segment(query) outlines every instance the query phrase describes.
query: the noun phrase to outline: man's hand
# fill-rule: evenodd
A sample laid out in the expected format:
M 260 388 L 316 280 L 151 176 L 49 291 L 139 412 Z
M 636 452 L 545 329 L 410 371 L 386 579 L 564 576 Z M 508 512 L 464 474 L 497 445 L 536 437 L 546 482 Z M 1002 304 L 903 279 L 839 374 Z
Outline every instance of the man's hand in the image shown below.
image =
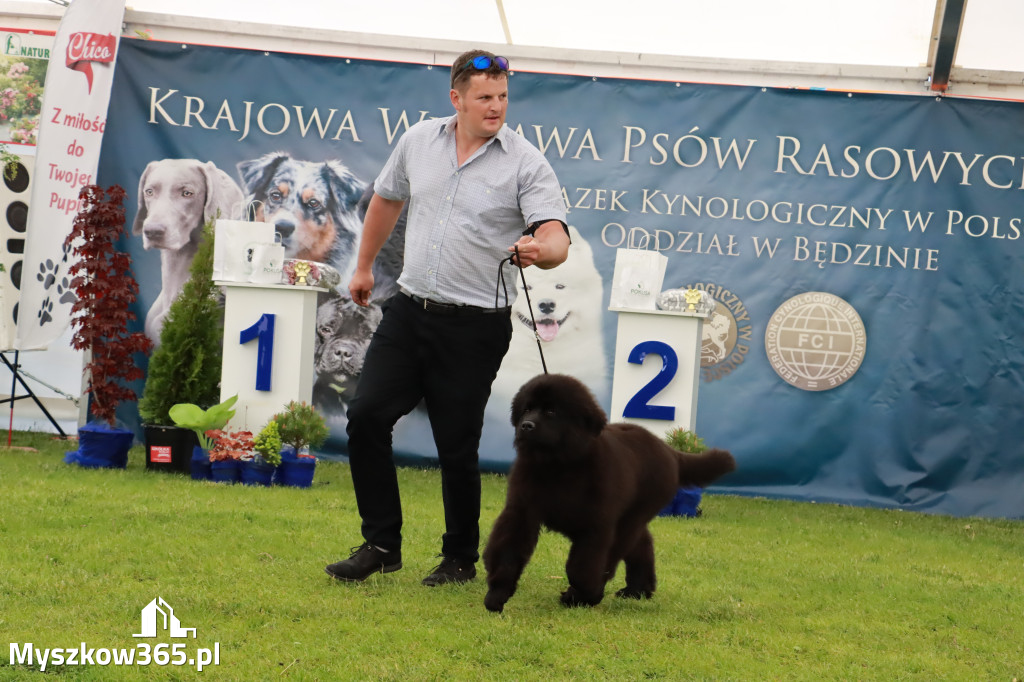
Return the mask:
M 548 221 L 534 231 L 535 237 L 527 235 L 520 238 L 508 251 L 514 254 L 518 248 L 519 258 L 512 261 L 525 268 L 530 265 L 536 265 L 540 268 L 547 269 L 554 267 L 564 262 L 568 254 L 569 239 L 559 221 Z
M 355 271 L 349 285 L 349 292 L 354 303 L 361 306 L 368 306 L 374 282 L 372 271 L 373 262 L 393 229 L 404 205 L 403 201 L 386 199 L 375 193 L 371 198 L 364 221 L 362 236 L 360 242 Z
M 349 291 L 353 302 L 361 306 L 368 306 L 372 289 L 374 285 L 374 278 L 370 270 L 359 270 L 357 269 L 353 275 L 349 285 Z

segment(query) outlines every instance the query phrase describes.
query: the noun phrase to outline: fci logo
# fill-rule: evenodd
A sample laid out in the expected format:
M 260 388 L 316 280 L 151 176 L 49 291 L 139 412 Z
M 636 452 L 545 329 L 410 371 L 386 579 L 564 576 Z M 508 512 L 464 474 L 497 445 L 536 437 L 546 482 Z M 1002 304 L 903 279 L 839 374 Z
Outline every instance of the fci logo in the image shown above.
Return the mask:
M 196 639 L 196 628 L 182 628 L 178 618 L 174 614 L 173 609 L 162 597 L 157 597 L 141 610 L 141 633 L 132 635 L 135 637 L 156 637 L 159 629 L 166 631 L 170 638 L 187 638 L 190 632 L 192 637 Z

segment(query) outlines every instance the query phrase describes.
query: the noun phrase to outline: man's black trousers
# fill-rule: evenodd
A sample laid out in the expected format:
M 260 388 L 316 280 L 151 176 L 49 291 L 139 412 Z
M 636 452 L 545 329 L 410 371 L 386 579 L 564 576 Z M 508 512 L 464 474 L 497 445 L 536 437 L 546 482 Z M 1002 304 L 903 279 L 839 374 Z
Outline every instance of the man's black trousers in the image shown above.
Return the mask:
M 371 340 L 356 391 L 348 410 L 348 449 L 358 509 L 362 519 L 362 533 L 367 542 L 387 550 L 401 550 L 402 511 L 392 448 L 392 430 L 398 419 L 424 400 L 440 464 L 446 528 L 442 543 L 443 556 L 474 561 L 478 560 L 480 502 L 479 445 L 486 405 L 494 378 L 511 341 L 511 319 L 507 311 L 454 316 L 427 311 L 400 292 L 383 305 L 383 318 Z

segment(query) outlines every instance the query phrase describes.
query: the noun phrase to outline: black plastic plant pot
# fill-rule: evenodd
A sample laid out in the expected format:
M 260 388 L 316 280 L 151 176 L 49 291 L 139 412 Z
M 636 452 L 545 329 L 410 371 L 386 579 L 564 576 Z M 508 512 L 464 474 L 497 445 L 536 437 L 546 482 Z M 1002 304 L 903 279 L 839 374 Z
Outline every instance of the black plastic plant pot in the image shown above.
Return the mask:
M 190 473 L 190 464 L 194 447 L 198 445 L 198 438 L 193 430 L 174 426 L 143 425 L 146 454 L 146 467 L 151 470 L 186 473 Z

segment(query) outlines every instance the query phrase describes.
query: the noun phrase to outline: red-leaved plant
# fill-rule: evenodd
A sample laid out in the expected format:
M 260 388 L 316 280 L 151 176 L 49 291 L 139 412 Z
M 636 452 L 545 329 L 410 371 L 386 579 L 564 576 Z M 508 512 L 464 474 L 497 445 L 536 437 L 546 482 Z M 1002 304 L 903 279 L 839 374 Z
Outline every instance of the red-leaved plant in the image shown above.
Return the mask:
M 147 352 L 153 343 L 142 332 L 128 333 L 128 323 L 137 317 L 130 309 L 136 300 L 138 286 L 131 271 L 131 258 L 129 254 L 118 250 L 116 245 L 125 224 L 124 189 L 116 184 L 105 191 L 95 184 L 82 187 L 79 196 L 82 207 L 63 246 L 74 258 L 68 273 L 72 276 L 70 285 L 78 299 L 72 306 L 73 349 L 90 351 L 89 361 L 85 366 L 87 381 L 86 392 L 91 395 L 90 410 L 94 416 L 114 426 L 116 409 L 120 402 L 134 400 L 136 392 L 123 383 L 143 378 L 144 373 L 133 361 L 133 354 Z
M 250 431 L 241 430 L 237 431 L 215 430 L 210 430 L 205 433 L 213 442 L 209 452 L 209 458 L 211 462 L 232 459 L 241 459 L 247 455 L 252 458 L 254 444 L 253 435 Z

